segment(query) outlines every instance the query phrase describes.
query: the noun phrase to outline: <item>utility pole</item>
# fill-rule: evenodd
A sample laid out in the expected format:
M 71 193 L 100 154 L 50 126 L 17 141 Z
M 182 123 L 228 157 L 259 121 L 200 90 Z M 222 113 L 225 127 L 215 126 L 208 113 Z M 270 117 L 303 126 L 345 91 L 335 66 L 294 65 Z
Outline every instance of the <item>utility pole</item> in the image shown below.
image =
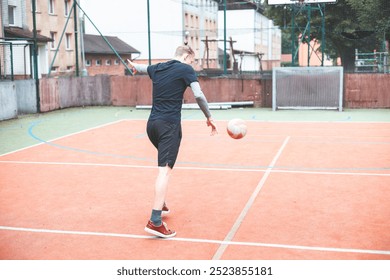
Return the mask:
M 227 5 L 226 0 L 224 0 L 224 58 L 223 62 L 224 66 L 224 73 L 226 76 L 227 72 L 227 41 L 226 24 L 226 13 Z
M 37 60 L 38 54 L 37 38 L 36 17 L 36 0 L 32 0 L 32 6 L 33 26 L 33 52 L 34 76 L 36 88 L 36 97 L 37 107 L 37 111 L 39 114 L 41 110 L 40 105 L 40 91 L 39 87 L 38 66 L 38 58 Z
M 78 44 L 78 35 L 79 37 L 78 30 L 77 12 L 77 7 L 76 0 L 74 0 L 74 20 L 74 24 L 75 42 L 75 49 L 76 67 L 76 76 L 79 77 L 79 61 Z
M 147 13 L 148 29 L 148 44 L 149 60 L 149 65 L 151 65 L 151 42 L 150 25 L 150 0 L 147 0 Z

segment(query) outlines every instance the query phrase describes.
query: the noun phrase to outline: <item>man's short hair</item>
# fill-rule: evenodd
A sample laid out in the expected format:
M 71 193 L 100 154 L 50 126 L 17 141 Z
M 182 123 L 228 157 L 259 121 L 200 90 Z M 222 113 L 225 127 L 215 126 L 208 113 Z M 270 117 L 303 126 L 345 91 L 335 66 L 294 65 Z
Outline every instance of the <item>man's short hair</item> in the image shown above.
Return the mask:
M 175 55 L 176 57 L 180 57 L 184 54 L 193 55 L 195 55 L 195 53 L 191 47 L 187 45 L 185 46 L 179 46 L 176 50 Z

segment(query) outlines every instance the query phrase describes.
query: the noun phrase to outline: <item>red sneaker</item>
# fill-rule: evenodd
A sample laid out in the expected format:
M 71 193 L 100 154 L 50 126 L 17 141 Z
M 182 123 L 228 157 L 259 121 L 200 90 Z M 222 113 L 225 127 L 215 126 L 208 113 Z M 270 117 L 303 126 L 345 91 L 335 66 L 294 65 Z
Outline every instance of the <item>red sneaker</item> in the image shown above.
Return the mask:
M 169 229 L 168 228 L 165 222 L 163 222 L 160 226 L 156 226 L 149 220 L 144 230 L 149 233 L 163 238 L 167 238 L 174 237 L 176 234 L 176 232 Z
M 165 203 L 164 204 L 162 210 L 162 216 L 168 215 L 170 212 L 169 208 L 167 207 Z

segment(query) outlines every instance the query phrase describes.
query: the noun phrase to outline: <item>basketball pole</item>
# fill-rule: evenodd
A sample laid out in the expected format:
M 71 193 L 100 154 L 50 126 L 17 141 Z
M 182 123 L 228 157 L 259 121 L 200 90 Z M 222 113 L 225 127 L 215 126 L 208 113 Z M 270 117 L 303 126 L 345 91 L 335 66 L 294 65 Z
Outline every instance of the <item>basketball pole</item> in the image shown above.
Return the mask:
M 312 8 L 311 10 L 311 5 L 308 5 L 307 8 L 307 16 L 308 20 L 307 25 L 307 37 L 308 51 L 307 62 L 307 66 L 310 66 L 311 50 L 311 14 Z
M 292 11 L 291 28 L 291 39 L 292 61 L 292 65 L 297 67 L 298 63 L 298 59 L 299 49 L 300 45 L 304 42 L 307 36 L 308 51 L 307 66 L 310 66 L 310 62 L 311 54 L 310 56 L 311 44 L 310 46 L 311 38 L 311 25 L 312 11 L 319 11 L 321 18 L 321 48 L 322 52 L 321 57 L 318 58 L 321 60 L 321 66 L 324 66 L 324 54 L 326 42 L 325 31 L 325 3 L 315 5 L 304 3 L 300 8 L 297 4 L 292 4 L 291 11 Z M 304 30 L 300 30 L 299 26 L 297 24 L 297 18 L 299 14 L 303 14 L 305 11 L 307 14 L 307 20 L 306 25 Z M 299 35 L 295 34 L 297 29 L 301 34 L 301 39 L 299 39 Z
M 324 66 L 325 54 L 326 39 L 325 32 L 325 7 L 326 7 L 324 3 L 320 6 L 323 9 L 320 9 L 321 17 L 321 28 L 322 32 L 321 47 L 322 56 L 321 61 L 321 66 Z

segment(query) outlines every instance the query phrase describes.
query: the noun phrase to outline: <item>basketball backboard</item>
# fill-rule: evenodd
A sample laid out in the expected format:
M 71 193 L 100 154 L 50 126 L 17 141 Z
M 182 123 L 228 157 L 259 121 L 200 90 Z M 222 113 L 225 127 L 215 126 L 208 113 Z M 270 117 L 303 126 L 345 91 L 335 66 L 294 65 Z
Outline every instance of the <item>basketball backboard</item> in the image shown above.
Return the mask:
M 284 5 L 295 4 L 299 3 L 299 0 L 268 0 L 268 5 Z M 309 4 L 330 3 L 335 3 L 338 1 L 336 0 L 304 0 L 304 3 Z

